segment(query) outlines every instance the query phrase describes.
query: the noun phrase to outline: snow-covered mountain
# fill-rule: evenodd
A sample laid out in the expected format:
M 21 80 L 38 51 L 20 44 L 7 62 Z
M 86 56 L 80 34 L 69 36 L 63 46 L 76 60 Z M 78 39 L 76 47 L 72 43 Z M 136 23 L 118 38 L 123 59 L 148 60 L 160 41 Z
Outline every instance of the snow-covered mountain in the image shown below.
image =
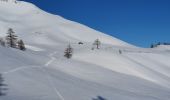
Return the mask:
M 2 33 L 5 33 L 8 28 L 10 27 L 14 29 L 18 33 L 22 35 L 24 36 L 22 37 L 27 37 L 28 42 L 30 43 L 30 39 L 33 44 L 44 44 L 51 45 L 53 44 L 67 42 L 65 43 L 71 42 L 75 42 L 80 41 L 89 42 L 93 41 L 97 38 L 101 39 L 102 42 L 108 44 L 127 46 L 128 44 L 117 39 L 99 32 L 85 26 L 78 23 L 67 20 L 59 16 L 50 14 L 45 12 L 41 10 L 35 6 L 29 3 L 23 2 L 19 1 L 21 2 L 16 3 L 10 2 L 12 3 L 5 3 L 7 2 L 1 3 L 0 13 L 1 11 L 0 19 L 1 17 L 1 28 L 0 28 Z M 36 34 L 39 37 L 34 38 Z
M 7 95 L 0 97 L 0 100 L 92 100 L 98 96 L 102 96 L 108 100 L 169 100 L 170 96 L 170 62 L 167 61 L 170 59 L 170 46 L 164 46 L 162 45 L 156 48 L 149 49 L 136 47 L 120 40 L 97 31 L 78 23 L 67 20 L 59 16 L 50 14 L 41 10 L 32 4 L 21 1 L 13 2 L 13 0 L 9 2 L 0 1 L 0 35 L 4 36 L 8 28 L 13 28 L 17 35 L 25 41 L 27 52 L 0 46 L 0 72 L 3 76 L 7 85 Z M 64 57 L 64 51 L 69 42 L 74 49 L 73 57 L 69 60 Z M 99 39 L 102 44 L 99 50 L 90 50 L 95 39 Z M 79 45 L 78 42 L 83 42 L 83 45 Z M 123 54 L 118 54 L 120 49 Z

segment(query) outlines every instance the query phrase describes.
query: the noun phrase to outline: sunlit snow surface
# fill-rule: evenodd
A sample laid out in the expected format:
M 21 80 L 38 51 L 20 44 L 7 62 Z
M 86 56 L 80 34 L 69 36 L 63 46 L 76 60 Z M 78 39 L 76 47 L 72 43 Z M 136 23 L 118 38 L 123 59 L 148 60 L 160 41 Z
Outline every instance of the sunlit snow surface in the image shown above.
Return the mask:
M 25 52 L 9 48 L 0 47 L 0 72 L 3 76 L 7 85 L 8 90 L 6 91 L 7 95 L 0 98 L 0 100 L 91 100 L 98 97 L 96 96 L 101 96 L 109 100 L 170 100 L 170 46 L 161 46 L 151 49 L 138 48 L 122 41 L 89 28 L 80 24 L 65 19 L 61 17 L 44 12 L 32 4 L 24 2 L 12 3 L 14 2 L 0 2 L 0 35 L 4 36 L 8 28 L 13 28 L 17 35 L 25 41 L 27 49 Z M 63 57 L 65 48 L 70 43 L 74 49 L 74 53 L 72 59 L 67 59 Z M 93 41 L 98 38 L 102 42 L 101 49 L 97 50 L 91 50 Z M 78 44 L 81 40 L 84 44 L 82 45 Z M 119 48 L 123 52 L 119 55 Z

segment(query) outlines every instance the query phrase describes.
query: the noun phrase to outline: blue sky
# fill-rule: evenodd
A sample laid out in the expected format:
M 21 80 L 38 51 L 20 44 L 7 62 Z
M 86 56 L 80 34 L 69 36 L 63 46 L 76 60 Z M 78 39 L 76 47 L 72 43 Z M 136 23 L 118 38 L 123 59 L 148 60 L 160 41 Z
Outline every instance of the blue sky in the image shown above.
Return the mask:
M 100 31 L 111 35 L 125 41 L 138 46 L 145 47 L 149 47 L 151 43 L 162 42 L 170 42 L 170 0 L 24 0 L 30 2 L 31 2 L 38 6 L 40 8 L 48 12 L 62 16 L 67 19 L 75 21 L 86 25 L 90 27 Z

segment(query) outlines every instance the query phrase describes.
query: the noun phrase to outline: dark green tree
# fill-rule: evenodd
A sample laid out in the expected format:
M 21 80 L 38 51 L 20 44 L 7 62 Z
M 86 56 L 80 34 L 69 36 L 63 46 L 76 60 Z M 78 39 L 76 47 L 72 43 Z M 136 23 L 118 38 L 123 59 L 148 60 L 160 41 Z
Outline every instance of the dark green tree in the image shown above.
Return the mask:
M 8 46 L 14 48 L 18 47 L 17 46 L 17 36 L 13 33 L 15 33 L 12 28 L 9 28 L 7 34 L 6 38 Z
M 65 49 L 64 56 L 69 59 L 72 57 L 73 53 L 73 49 L 70 44 L 69 44 L 67 48 Z
M 18 43 L 18 48 L 21 50 L 25 51 L 26 50 L 25 45 L 23 41 L 24 40 L 19 40 Z

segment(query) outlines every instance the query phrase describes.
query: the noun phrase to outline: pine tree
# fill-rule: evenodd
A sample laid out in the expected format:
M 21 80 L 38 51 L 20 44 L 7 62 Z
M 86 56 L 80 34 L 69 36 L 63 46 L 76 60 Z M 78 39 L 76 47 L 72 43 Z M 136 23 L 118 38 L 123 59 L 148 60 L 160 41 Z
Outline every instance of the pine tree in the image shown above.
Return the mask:
M 93 44 L 95 47 L 96 45 L 96 49 L 100 49 L 99 48 L 101 44 L 102 43 L 98 40 L 100 39 L 96 39 Z
M 18 47 L 16 46 L 17 42 L 17 36 L 13 33 L 15 33 L 12 28 L 9 28 L 7 34 L 6 38 L 8 46 L 14 48 Z
M 0 75 L 0 96 L 7 95 L 4 93 L 4 89 L 5 90 L 7 89 L 3 87 L 7 86 L 3 83 L 4 81 L 4 80 L 1 74 Z
M 73 49 L 70 44 L 69 44 L 64 53 L 64 56 L 69 59 L 71 58 L 73 53 Z
M 21 40 L 19 40 L 18 43 L 18 48 L 21 50 L 25 51 L 26 50 L 24 42 Z

